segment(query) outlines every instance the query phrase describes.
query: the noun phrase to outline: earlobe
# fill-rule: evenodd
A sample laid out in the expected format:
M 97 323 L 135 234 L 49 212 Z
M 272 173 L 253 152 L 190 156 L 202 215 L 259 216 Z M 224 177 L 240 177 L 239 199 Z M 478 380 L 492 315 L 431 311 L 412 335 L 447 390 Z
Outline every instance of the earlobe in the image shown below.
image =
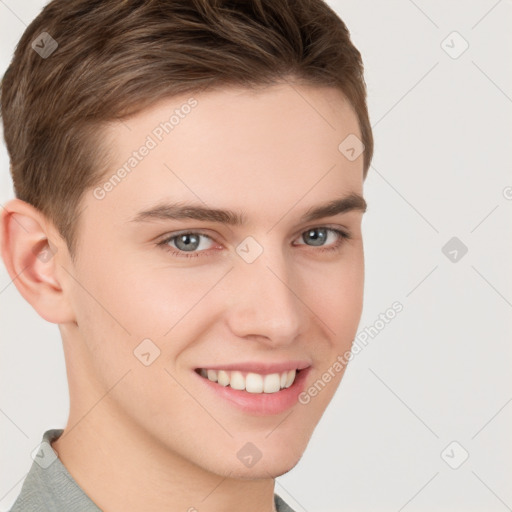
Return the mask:
M 42 318 L 53 323 L 65 323 L 74 320 L 74 316 L 64 289 L 58 278 L 57 271 L 59 250 L 56 241 L 52 241 L 48 231 L 48 222 L 39 211 L 27 203 L 18 199 L 14 199 L 6 204 L 1 215 L 0 234 L 1 252 L 4 263 L 13 283 L 21 294 L 32 306 Z

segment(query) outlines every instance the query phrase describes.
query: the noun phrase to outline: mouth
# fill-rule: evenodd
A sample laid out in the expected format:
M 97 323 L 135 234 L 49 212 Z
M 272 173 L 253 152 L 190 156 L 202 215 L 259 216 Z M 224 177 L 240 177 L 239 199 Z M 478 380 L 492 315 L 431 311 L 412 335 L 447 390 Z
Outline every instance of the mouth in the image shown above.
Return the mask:
M 299 375 L 303 370 L 298 368 L 272 373 L 260 373 L 237 370 L 198 368 L 194 371 L 202 377 L 221 386 L 230 388 L 239 391 L 243 391 L 254 394 L 270 394 L 279 392 L 292 386 Z
M 203 367 L 195 368 L 194 372 L 204 391 L 207 395 L 207 400 L 212 400 L 216 403 L 222 403 L 235 408 L 243 413 L 258 416 L 281 414 L 297 404 L 299 395 L 303 392 L 313 367 L 310 361 L 306 360 L 290 360 L 278 362 L 251 361 L 239 362 L 230 364 L 226 363 L 211 366 L 207 364 Z

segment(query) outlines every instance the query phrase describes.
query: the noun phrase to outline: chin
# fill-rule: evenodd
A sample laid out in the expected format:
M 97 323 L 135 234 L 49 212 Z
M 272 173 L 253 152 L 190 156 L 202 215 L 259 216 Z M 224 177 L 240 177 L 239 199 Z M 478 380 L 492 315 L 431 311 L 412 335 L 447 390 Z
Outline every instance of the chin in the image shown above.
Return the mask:
M 243 480 L 262 480 L 272 478 L 276 478 L 285 474 L 292 470 L 296 466 L 300 459 L 292 463 L 282 464 L 284 463 L 276 464 L 271 464 L 263 465 L 262 460 L 252 468 L 240 468 L 238 465 L 230 470 L 225 476 L 232 478 Z
M 241 464 L 236 464 L 226 470 L 230 473 L 230 477 L 245 480 L 255 480 L 272 478 L 276 478 L 289 472 L 296 466 L 302 457 L 303 451 L 297 453 L 289 450 L 285 451 L 283 451 L 265 455 L 251 467 L 245 467 Z

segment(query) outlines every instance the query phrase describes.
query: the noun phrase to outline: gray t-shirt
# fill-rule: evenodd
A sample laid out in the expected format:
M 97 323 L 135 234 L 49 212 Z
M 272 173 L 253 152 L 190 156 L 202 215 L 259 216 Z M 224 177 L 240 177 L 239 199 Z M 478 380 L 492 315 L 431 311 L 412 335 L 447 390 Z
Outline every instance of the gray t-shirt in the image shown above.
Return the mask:
M 9 512 L 102 512 L 100 508 L 92 501 L 78 485 L 57 456 L 50 443 L 56 439 L 63 433 L 63 429 L 52 429 L 46 431 L 43 435 L 40 448 L 24 481 L 20 494 L 13 505 Z M 294 512 L 278 495 L 274 494 L 275 504 L 277 512 Z

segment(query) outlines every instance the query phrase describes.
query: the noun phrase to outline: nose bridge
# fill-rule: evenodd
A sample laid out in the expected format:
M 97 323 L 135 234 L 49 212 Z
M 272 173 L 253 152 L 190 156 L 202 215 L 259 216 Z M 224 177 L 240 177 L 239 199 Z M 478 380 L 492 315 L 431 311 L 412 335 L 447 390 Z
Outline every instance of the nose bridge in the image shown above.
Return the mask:
M 229 319 L 230 325 L 234 333 L 240 336 L 254 335 L 265 336 L 274 343 L 288 343 L 296 337 L 301 327 L 301 322 L 305 317 L 302 304 L 298 297 L 297 284 L 294 280 L 294 270 L 286 260 L 286 256 L 281 249 L 265 249 L 255 260 L 249 263 L 243 257 L 238 261 L 232 274 L 234 282 Z

